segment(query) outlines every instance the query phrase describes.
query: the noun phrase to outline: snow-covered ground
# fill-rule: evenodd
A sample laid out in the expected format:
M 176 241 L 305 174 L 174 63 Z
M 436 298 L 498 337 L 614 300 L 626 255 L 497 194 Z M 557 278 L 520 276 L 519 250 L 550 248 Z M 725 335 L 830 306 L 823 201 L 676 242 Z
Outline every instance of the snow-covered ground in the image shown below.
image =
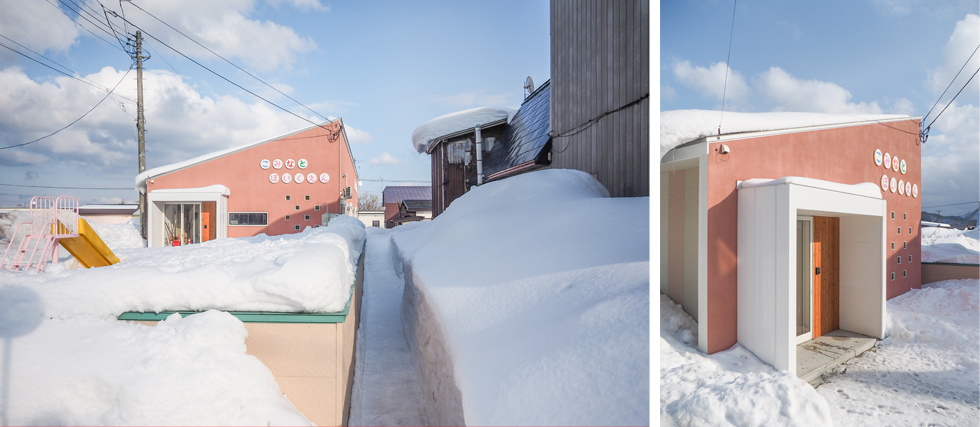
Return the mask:
M 965 264 L 980 264 L 980 229 L 968 230 L 959 230 L 934 227 L 923 227 L 921 230 L 922 262 L 935 262 Z
M 714 425 L 719 426 L 814 425 L 861 426 L 919 425 L 974 426 L 980 421 L 980 371 L 978 367 L 980 316 L 980 280 L 970 279 L 932 283 L 888 301 L 888 336 L 873 349 L 839 367 L 815 390 L 797 378 L 775 371 L 739 345 L 708 357 L 696 349 L 696 324 L 680 307 L 661 294 L 661 425 Z
M 609 198 L 605 189 L 587 173 L 546 169 L 473 188 L 433 221 L 392 229 L 399 261 L 410 265 L 411 279 L 434 314 L 436 324 L 421 327 L 439 329 L 444 338 L 466 425 L 632 425 L 649 423 L 649 198 Z
M 341 311 L 347 303 L 354 269 L 365 236 L 362 223 L 343 217 L 323 227 L 285 236 L 226 239 L 173 248 L 144 248 L 134 223 L 92 226 L 122 261 L 114 266 L 89 269 L 71 269 L 72 260 L 50 265 L 43 274 L 0 271 L 0 336 L 3 349 L 0 373 L 0 425 L 178 425 L 309 425 L 309 421 L 282 394 L 271 372 L 255 357 L 245 354 L 245 325 L 231 315 L 214 310 L 182 318 L 176 314 L 152 327 L 115 320 L 117 315 L 129 310 L 202 309 L 296 311 Z

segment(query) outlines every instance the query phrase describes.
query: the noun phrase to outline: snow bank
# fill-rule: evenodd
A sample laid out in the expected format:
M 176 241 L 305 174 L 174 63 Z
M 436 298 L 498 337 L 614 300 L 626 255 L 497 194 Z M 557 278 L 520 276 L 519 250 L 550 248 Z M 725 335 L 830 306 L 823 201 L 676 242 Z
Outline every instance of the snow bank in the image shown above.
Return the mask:
M 740 185 L 740 188 L 749 188 L 756 187 L 780 185 L 789 183 L 804 186 L 822 189 L 874 198 L 881 199 L 881 192 L 877 184 L 871 183 L 862 183 L 850 185 L 810 178 L 802 177 L 785 177 L 777 179 L 751 179 L 743 181 Z
M 785 372 L 775 370 L 738 344 L 727 350 L 708 356 L 695 349 L 697 338 L 697 323 L 679 306 L 661 293 L 660 298 L 660 426 L 698 425 L 703 426 L 833 426 L 829 405 L 807 383 Z
M 521 175 L 474 188 L 433 221 L 392 230 L 397 255 L 408 271 L 406 293 L 413 285 L 432 310 L 434 319 L 444 336 L 467 425 L 570 424 L 632 425 L 649 423 L 649 367 L 649 198 L 609 198 L 606 189 L 589 175 L 579 171 L 547 170 Z
M 0 375 L 5 390 L 3 420 L 9 425 L 312 425 L 282 394 L 271 372 L 256 357 L 245 354 L 246 330 L 243 323 L 227 313 L 210 311 L 183 318 L 176 314 L 152 327 L 116 321 L 88 319 L 60 320 L 44 319 L 43 298 L 25 286 L 0 287 L 0 333 L 4 338 L 4 369 Z
M 974 278 L 931 283 L 888 301 L 888 336 L 879 343 L 875 351 L 869 351 L 835 369 L 837 375 L 825 377 L 826 383 L 816 390 L 829 401 L 837 425 L 975 425 L 980 414 L 980 355 L 977 350 L 980 345 L 980 282 Z
M 677 110 L 661 112 L 660 144 L 660 157 L 678 145 L 706 136 L 718 135 L 718 125 L 721 120 L 723 135 L 746 132 L 780 130 L 805 127 L 876 121 L 885 121 L 911 119 L 907 115 L 861 114 L 842 114 L 787 112 L 744 113 L 734 112 L 724 112 L 723 118 L 721 111 L 697 110 Z
M 19 285 L 36 292 L 43 302 L 46 316 L 54 318 L 71 318 L 82 316 L 111 319 L 126 311 L 157 312 L 168 310 L 222 310 L 300 312 L 336 312 L 344 309 L 349 299 L 357 261 L 364 242 L 364 225 L 353 217 L 341 216 L 332 219 L 327 227 L 308 228 L 302 233 L 270 237 L 263 235 L 248 238 L 220 239 L 199 244 L 165 248 L 133 248 L 132 236 L 120 238 L 130 243 L 119 243 L 110 232 L 104 238 L 122 262 L 111 266 L 88 269 L 70 269 L 63 263 L 49 265 L 42 275 L 0 270 L 0 285 Z M 112 227 L 100 226 L 96 231 L 112 231 Z
M 135 249 L 144 247 L 144 240 L 140 234 L 140 218 L 134 218 L 124 223 L 115 223 L 103 224 L 90 221 L 88 222 L 91 227 L 111 250 L 115 252 L 125 249 Z
M 425 122 L 414 130 L 412 136 L 413 147 L 420 153 L 426 153 L 431 142 L 440 137 L 453 133 L 473 128 L 477 125 L 484 125 L 504 119 L 510 122 L 517 110 L 499 107 L 481 107 L 447 114 Z
M 921 232 L 921 252 L 922 262 L 935 262 L 965 264 L 980 264 L 980 229 L 968 230 L 961 230 L 927 227 L 922 227 Z

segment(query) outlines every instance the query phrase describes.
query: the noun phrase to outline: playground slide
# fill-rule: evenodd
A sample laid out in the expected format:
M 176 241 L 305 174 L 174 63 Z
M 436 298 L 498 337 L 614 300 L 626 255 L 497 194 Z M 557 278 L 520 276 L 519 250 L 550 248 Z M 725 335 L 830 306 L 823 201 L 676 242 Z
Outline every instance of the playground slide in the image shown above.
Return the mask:
M 86 268 L 106 266 L 114 264 L 119 262 L 119 260 L 91 227 L 84 218 L 78 218 L 78 237 L 63 238 L 59 239 L 60 244 L 66 249 Z

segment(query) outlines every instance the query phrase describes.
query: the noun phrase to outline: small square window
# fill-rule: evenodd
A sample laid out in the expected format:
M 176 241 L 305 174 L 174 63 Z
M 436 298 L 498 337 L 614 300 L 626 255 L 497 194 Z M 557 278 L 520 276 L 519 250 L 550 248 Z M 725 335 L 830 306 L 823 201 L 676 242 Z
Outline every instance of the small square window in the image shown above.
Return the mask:
M 311 220 L 310 219 L 310 215 L 305 215 L 304 218 L 307 221 Z
M 908 258 L 908 262 L 911 263 L 912 261 L 912 255 L 909 255 Z
M 891 249 L 894 250 L 895 248 L 895 244 L 893 241 L 891 244 Z
M 310 200 L 310 196 L 309 195 L 305 195 L 305 200 L 309 201 Z
M 892 272 L 890 278 L 891 276 L 891 280 L 894 281 L 895 279 L 895 272 Z
M 286 221 L 290 221 L 291 217 L 290 215 L 285 215 L 285 219 Z
M 912 229 L 910 226 L 908 229 L 908 234 L 911 235 L 912 233 Z
M 289 195 L 285 195 L 285 200 L 287 201 L 291 200 L 291 196 Z
M 903 270 L 903 278 L 906 278 L 907 276 L 907 270 Z
M 300 225 L 295 225 L 294 228 L 294 230 L 298 231 L 299 229 L 300 231 Z M 893 274 L 894 276 L 894 273 Z
M 901 227 L 898 227 L 897 230 L 897 234 L 900 235 L 901 233 Z M 298 211 L 298 206 L 297 209 Z
M 895 213 L 893 210 L 891 213 L 891 219 L 895 219 Z
M 299 205 L 295 205 L 294 208 L 297 212 L 298 211 L 300 210 L 300 206 Z
M 907 249 L 907 242 L 903 242 L 903 249 Z
M 898 258 L 897 256 L 897 263 L 900 264 L 901 264 L 902 259 L 900 255 Z
M 903 220 L 907 220 L 907 213 L 903 213 Z
M 314 210 L 316 211 L 320 211 L 320 205 L 316 205 L 315 207 L 314 205 Z
M 378 220 L 373 220 L 372 222 L 372 226 L 375 227 L 380 227 L 380 221 Z

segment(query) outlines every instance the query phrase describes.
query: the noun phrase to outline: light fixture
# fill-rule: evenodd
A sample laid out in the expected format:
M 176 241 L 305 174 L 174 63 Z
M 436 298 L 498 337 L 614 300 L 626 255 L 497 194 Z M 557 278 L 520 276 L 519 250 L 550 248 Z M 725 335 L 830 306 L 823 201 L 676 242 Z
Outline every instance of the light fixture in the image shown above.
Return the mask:
M 728 154 L 730 151 L 730 147 L 724 144 L 721 144 L 719 148 L 719 153 L 722 154 Z

